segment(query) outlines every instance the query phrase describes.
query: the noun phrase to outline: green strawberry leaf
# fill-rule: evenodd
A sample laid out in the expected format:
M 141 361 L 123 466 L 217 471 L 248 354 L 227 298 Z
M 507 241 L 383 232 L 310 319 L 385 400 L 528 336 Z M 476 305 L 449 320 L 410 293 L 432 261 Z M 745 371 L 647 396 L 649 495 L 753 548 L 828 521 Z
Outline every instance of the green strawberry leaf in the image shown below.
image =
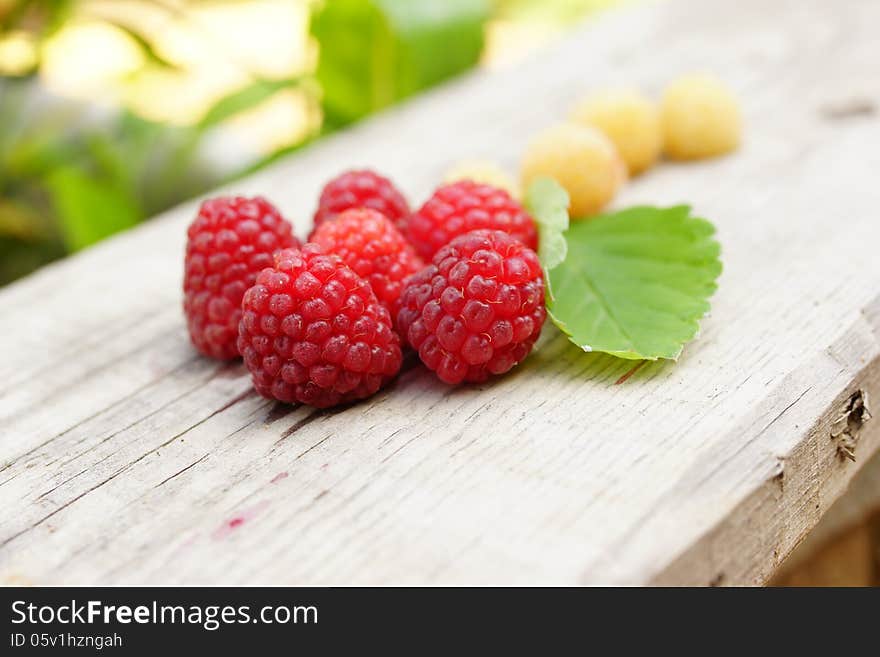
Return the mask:
M 554 179 L 547 177 L 536 178 L 530 185 L 526 193 L 525 203 L 526 208 L 537 224 L 539 235 L 539 258 L 546 272 L 554 268 L 565 260 L 567 251 L 567 244 L 564 234 L 569 226 L 569 217 L 568 213 L 569 197 L 566 191 Z
M 685 344 L 697 334 L 699 321 L 709 310 L 708 299 L 716 288 L 716 280 L 721 271 L 720 246 L 714 238 L 714 227 L 708 220 L 691 216 L 689 206 L 662 208 L 642 206 L 572 223 L 565 235 L 569 250 L 563 263 L 549 270 L 549 279 L 553 292 L 547 299 L 548 312 L 553 322 L 577 345 L 585 351 L 597 351 L 628 359 L 677 359 Z

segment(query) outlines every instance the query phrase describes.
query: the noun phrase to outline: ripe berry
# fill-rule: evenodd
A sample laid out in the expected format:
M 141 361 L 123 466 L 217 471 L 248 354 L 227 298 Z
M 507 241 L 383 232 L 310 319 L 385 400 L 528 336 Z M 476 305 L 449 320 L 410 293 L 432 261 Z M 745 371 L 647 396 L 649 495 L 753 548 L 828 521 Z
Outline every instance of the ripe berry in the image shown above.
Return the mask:
M 399 336 L 392 330 L 389 312 L 379 303 L 367 282 L 356 274 L 337 256 L 323 253 L 318 245 L 306 244 L 301 250 L 289 249 L 275 254 L 275 267 L 265 269 L 259 274 L 255 285 L 247 290 L 242 301 L 243 314 L 239 327 L 238 347 L 251 374 L 255 388 L 263 396 L 290 403 L 299 402 L 321 408 L 366 397 L 376 392 L 384 382 L 399 371 L 402 359 Z
M 314 226 L 317 227 L 327 219 L 335 216 L 345 210 L 355 208 L 369 208 L 382 213 L 398 226 L 401 230 L 410 212 L 407 201 L 389 179 L 369 170 L 352 170 L 344 173 L 328 182 L 323 189 L 319 201 L 319 206 L 314 215 Z
M 246 289 L 253 285 L 257 275 L 264 267 L 271 266 L 273 253 L 279 249 L 299 245 L 288 222 L 283 219 L 276 208 L 263 198 L 221 197 L 205 201 L 188 229 L 184 279 L 184 310 L 191 339 L 196 348 L 205 355 L 220 359 L 230 359 L 239 355 L 236 346 L 238 324 L 241 317 L 241 300 Z
M 571 219 L 582 219 L 598 212 L 611 201 L 620 186 L 626 179 L 626 167 L 612 142 L 599 130 L 590 126 L 571 123 L 563 123 L 552 127 L 539 134 L 528 146 L 522 161 L 522 184 L 525 189 L 537 177 L 546 176 L 556 179 L 569 195 Z
M 739 144 L 741 136 L 741 121 L 738 103 L 732 92 L 720 81 L 709 75 L 692 75 L 682 77 L 670 84 L 665 90 L 661 104 L 661 111 L 664 139 L 664 151 L 670 157 L 676 159 L 693 159 L 716 156 L 734 150 Z
M 539 336 L 546 316 L 542 270 L 535 252 L 503 231 L 477 230 L 458 237 L 434 255 L 433 263 L 409 279 L 403 293 L 397 319 L 399 329 L 427 367 L 435 372 L 441 380 L 453 384 L 465 381 L 482 382 L 490 376 L 504 373 L 526 358 Z
M 311 241 L 319 245 L 325 253 L 336 254 L 357 274 L 368 282 L 379 301 L 387 308 L 392 317 L 395 315 L 405 279 L 422 268 L 424 264 L 400 232 L 389 219 L 377 211 L 368 209 L 351 209 L 342 212 L 333 220 L 322 223 L 312 234 Z
M 506 190 L 468 180 L 461 180 L 438 188 L 430 199 L 415 213 L 409 218 L 404 234 L 420 255 L 426 259 L 430 258 L 442 247 L 458 236 L 477 229 L 501 230 L 513 236 L 531 249 L 537 249 L 537 233 L 534 221 Z
M 662 135 L 659 111 L 656 104 L 638 91 L 625 89 L 617 89 L 594 94 L 582 100 L 573 110 L 571 116 L 572 121 L 597 128 L 603 132 L 614 144 L 626 165 L 630 175 L 635 175 L 644 171 L 653 165 L 659 158 L 662 146 Z

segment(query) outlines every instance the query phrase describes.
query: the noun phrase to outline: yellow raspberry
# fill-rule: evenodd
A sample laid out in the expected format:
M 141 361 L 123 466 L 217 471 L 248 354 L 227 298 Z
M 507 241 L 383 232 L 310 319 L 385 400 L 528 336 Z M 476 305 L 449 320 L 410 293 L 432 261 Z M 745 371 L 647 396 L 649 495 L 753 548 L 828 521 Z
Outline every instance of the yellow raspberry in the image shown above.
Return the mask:
M 469 180 L 503 189 L 509 193 L 514 199 L 519 199 L 521 196 L 519 187 L 513 178 L 503 169 L 493 162 L 486 160 L 465 160 L 455 165 L 447 171 L 443 179 L 445 183 L 451 183 L 463 180 Z
M 534 138 L 528 147 L 522 161 L 521 174 L 522 186 L 525 190 L 533 179 L 543 176 L 553 177 L 568 193 L 570 198 L 569 212 L 573 219 L 580 219 L 596 213 L 609 203 L 626 177 L 626 167 L 611 141 L 601 132 L 595 128 L 573 123 L 562 123 L 547 129 Z
M 739 144 L 741 136 L 741 121 L 738 103 L 732 92 L 720 81 L 709 75 L 689 75 L 677 79 L 666 88 L 661 104 L 661 115 L 664 139 L 664 151 L 670 157 L 676 159 L 695 159 L 716 156 L 734 150 Z
M 573 122 L 594 126 L 606 134 L 616 147 L 627 167 L 630 175 L 635 175 L 647 169 L 655 163 L 659 157 L 662 146 L 662 135 L 659 112 L 655 103 L 636 90 L 618 89 L 594 94 L 585 98 L 575 106 L 570 116 Z

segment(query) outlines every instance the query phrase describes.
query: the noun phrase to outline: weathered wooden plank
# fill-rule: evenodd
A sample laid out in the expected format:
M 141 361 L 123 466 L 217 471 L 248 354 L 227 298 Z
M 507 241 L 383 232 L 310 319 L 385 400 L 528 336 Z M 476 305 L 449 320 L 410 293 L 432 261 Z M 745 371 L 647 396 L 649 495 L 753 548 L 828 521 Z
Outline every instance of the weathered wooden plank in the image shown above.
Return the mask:
M 860 579 L 873 581 L 874 575 L 871 571 L 875 562 L 880 564 L 880 453 L 876 453 L 862 468 L 849 484 L 845 493 L 837 500 L 806 537 L 788 557 L 774 578 L 776 585 L 787 585 L 793 582 L 809 581 L 813 575 L 816 580 L 829 581 L 823 575 L 828 571 L 833 574 L 839 570 L 848 573 L 853 581 Z M 848 550 L 866 548 L 861 563 L 836 564 L 836 560 L 848 557 Z M 877 547 L 876 554 L 872 553 L 874 543 Z M 880 568 L 876 574 L 880 584 Z
M 415 200 L 425 196 L 449 164 L 463 157 L 489 156 L 514 165 L 528 135 L 564 115 L 571 101 L 586 88 L 614 82 L 640 85 L 655 93 L 668 78 L 695 68 L 712 70 L 731 83 L 744 98 L 746 145 L 733 157 L 693 164 L 666 164 L 628 185 L 617 204 L 690 202 L 718 225 L 725 267 L 711 317 L 677 364 L 649 363 L 621 385 L 614 384 L 633 364 L 577 351 L 548 326 L 540 350 L 513 374 L 490 384 L 451 390 L 412 362 L 393 387 L 362 404 L 335 413 L 273 404 L 252 394 L 242 366 L 210 363 L 189 348 L 179 308 L 184 226 L 194 212 L 194 202 L 0 291 L 3 350 L 0 366 L 0 577 L 39 582 L 279 583 L 283 582 L 762 583 L 818 520 L 880 443 L 880 423 L 868 421 L 859 431 L 855 463 L 839 457 L 829 426 L 857 389 L 880 400 L 880 226 L 875 218 L 880 192 L 871 175 L 880 169 L 877 68 L 880 7 L 876 2 L 678 0 L 614 12 L 514 71 L 465 78 L 320 144 L 236 186 L 237 191 L 270 195 L 304 232 L 320 183 L 346 166 L 369 165 L 391 173 Z

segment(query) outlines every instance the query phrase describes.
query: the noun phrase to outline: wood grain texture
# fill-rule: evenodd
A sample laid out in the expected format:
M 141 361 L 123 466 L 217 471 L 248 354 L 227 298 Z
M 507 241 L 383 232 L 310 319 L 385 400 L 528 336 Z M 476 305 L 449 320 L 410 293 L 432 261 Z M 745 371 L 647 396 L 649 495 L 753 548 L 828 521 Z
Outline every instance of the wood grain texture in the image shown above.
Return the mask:
M 823 573 L 826 565 L 831 573 L 849 569 L 853 580 L 863 576 L 873 584 L 880 585 L 880 452 L 877 452 L 861 469 L 849 484 L 846 492 L 834 503 L 808 535 L 787 558 L 774 577 L 775 585 L 787 585 L 796 579 L 803 582 L 810 575 Z M 859 563 L 849 561 L 838 566 L 836 560 L 845 561 L 850 548 L 866 548 Z M 822 581 L 828 581 L 831 577 L 825 577 Z
M 665 164 L 627 185 L 616 204 L 689 202 L 718 225 L 725 267 L 710 315 L 678 363 L 649 363 L 615 386 L 633 363 L 578 351 L 548 325 L 539 351 L 515 372 L 491 384 L 449 389 L 411 361 L 395 385 L 359 406 L 328 412 L 274 404 L 255 396 L 241 364 L 221 365 L 197 356 L 186 340 L 179 292 L 185 225 L 194 213 L 194 202 L 0 291 L 0 432 L 0 579 L 46 583 L 563 583 L 761 584 L 812 528 L 880 444 L 880 420 L 859 428 L 854 463 L 840 456 L 829 427 L 857 389 L 880 401 L 880 184 L 879 2 L 677 0 L 612 12 L 514 70 L 466 77 L 321 143 L 240 184 L 235 191 L 267 194 L 305 231 L 321 183 L 345 167 L 365 164 L 390 173 L 414 200 L 424 198 L 450 164 L 462 158 L 488 156 L 514 166 L 528 136 L 564 115 L 574 99 L 588 88 L 623 82 L 657 93 L 667 79 L 696 68 L 714 71 L 737 90 L 744 102 L 746 141 L 731 157 L 691 164 Z

